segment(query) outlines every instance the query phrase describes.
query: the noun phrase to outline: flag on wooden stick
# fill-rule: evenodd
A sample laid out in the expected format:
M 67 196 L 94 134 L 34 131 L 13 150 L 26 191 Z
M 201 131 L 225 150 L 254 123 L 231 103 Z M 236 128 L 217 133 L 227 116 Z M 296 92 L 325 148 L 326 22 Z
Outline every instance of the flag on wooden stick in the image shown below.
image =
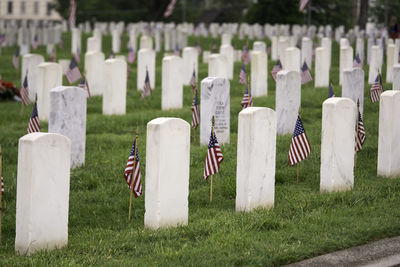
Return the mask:
M 299 116 L 298 116 L 292 138 L 288 156 L 290 166 L 291 166 L 303 160 L 309 155 L 311 150 L 309 142 L 304 128 L 301 120 Z
M 193 72 L 190 82 L 192 89 L 192 90 L 194 93 L 197 89 L 197 83 L 195 70 L 193 70 Z
M 167 7 L 166 11 L 164 13 L 164 17 L 168 17 L 172 15 L 173 12 L 177 1 L 175 0 L 171 0 Z
M 357 152 L 361 150 L 365 141 L 366 138 L 364 125 L 360 111 L 358 111 L 358 117 L 356 127 L 356 142 L 355 151 Z
M 79 84 L 78 83 L 78 87 L 83 89 L 83 90 L 87 91 L 88 95 L 89 98 L 91 96 L 89 86 L 86 78 L 85 77 L 84 75 L 83 78 Z
M 142 96 L 143 99 L 148 96 L 151 95 L 151 88 L 150 83 L 148 70 L 146 70 L 146 76 L 144 85 L 143 89 Z
M 243 62 L 242 65 L 239 75 L 239 83 L 244 84 L 244 85 L 247 84 L 247 77 L 245 68 L 245 64 Z
M 249 87 L 247 86 L 246 85 L 246 90 L 243 97 L 241 101 L 242 110 L 248 107 L 252 107 L 253 105 L 251 94 L 249 91 Z
M 129 188 L 133 193 L 136 198 L 142 195 L 142 189 L 141 180 L 140 167 L 138 149 L 136 146 L 136 143 L 137 139 L 135 138 L 125 169 L 124 173 L 124 177 Z M 135 153 L 136 151 L 136 155 L 135 157 Z
M 23 83 L 23 85 L 20 92 L 22 102 L 26 107 L 30 102 L 29 97 L 28 82 L 28 78 L 27 80 L 28 73 L 26 73 Z
M 301 83 L 302 85 L 307 83 L 313 80 L 312 79 L 311 73 L 308 67 L 306 62 L 304 62 L 302 67 L 301 70 Z
M 358 53 L 357 53 L 354 62 L 353 60 L 353 65 L 354 69 L 355 67 L 362 68 L 362 64 L 363 65 Z
M 329 85 L 328 98 L 335 97 L 335 95 L 333 91 L 332 82 L 330 82 Z
M 195 89 L 195 93 L 194 98 L 192 102 L 191 111 L 192 109 L 192 128 L 196 130 L 200 122 L 199 104 L 198 99 L 198 93 L 197 89 Z
M 379 102 L 381 93 L 383 92 L 383 89 L 381 77 L 380 73 L 378 73 L 378 74 L 375 81 L 372 86 L 370 90 L 370 98 L 372 103 Z
M 37 103 L 35 101 L 33 108 L 33 109 L 27 129 L 28 134 L 31 133 L 36 132 L 40 132 L 40 125 L 39 120 L 37 107 Z
M 209 144 L 206 159 L 203 177 L 206 179 L 210 176 L 214 174 L 218 173 L 220 164 L 223 160 L 223 155 L 216 136 L 214 131 L 214 127 L 213 125 L 211 132 Z
M 133 63 L 135 60 L 136 59 L 136 55 L 132 47 L 130 47 L 129 50 L 128 59 L 126 60 L 130 63 Z
M 277 73 L 282 70 L 282 65 L 279 59 L 274 66 L 271 72 L 271 75 L 274 81 L 276 82 Z
M 69 66 L 66 72 L 66 77 L 70 84 L 74 83 L 83 77 L 82 76 L 82 75 L 75 60 L 75 58 L 72 58 L 70 62 Z

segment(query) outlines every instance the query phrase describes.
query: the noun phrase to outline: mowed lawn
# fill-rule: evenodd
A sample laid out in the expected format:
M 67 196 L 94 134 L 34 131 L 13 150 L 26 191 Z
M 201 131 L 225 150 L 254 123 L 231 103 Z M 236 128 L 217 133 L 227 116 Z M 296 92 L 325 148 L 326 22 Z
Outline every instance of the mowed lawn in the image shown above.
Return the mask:
M 142 178 L 145 188 L 146 172 L 146 124 L 156 117 L 178 117 L 190 122 L 192 94 L 189 86 L 184 87 L 184 107 L 179 110 L 161 111 L 161 69 L 162 53 L 157 53 L 156 89 L 144 102 L 136 88 L 136 61 L 129 76 L 127 95 L 127 114 L 123 116 L 102 116 L 102 97 L 88 98 L 87 117 L 86 160 L 85 166 L 71 171 L 70 183 L 69 228 L 68 246 L 60 250 L 37 253 L 31 256 L 18 256 L 14 253 L 18 141 L 25 134 L 33 104 L 21 110 L 21 104 L 16 102 L 0 102 L 0 142 L 3 154 L 3 173 L 6 190 L 3 200 L 2 229 L 2 244 L 0 248 L 0 266 L 53 265 L 112 265 L 116 266 L 129 265 L 184 265 L 207 266 L 236 265 L 281 265 L 341 249 L 400 234 L 400 179 L 387 179 L 376 176 L 379 108 L 378 103 L 372 104 L 369 99 L 369 84 L 365 85 L 364 121 L 367 139 L 364 147 L 357 157 L 354 190 L 342 193 L 320 194 L 319 187 L 322 103 L 327 97 L 329 88 L 314 88 L 313 82 L 302 87 L 301 115 L 311 146 L 311 156 L 301 164 L 300 171 L 301 184 L 296 182 L 296 167 L 289 167 L 287 156 L 292 135 L 277 136 L 275 206 L 271 211 L 259 210 L 248 213 L 235 212 L 237 130 L 240 101 L 245 89 L 237 80 L 241 63 L 235 63 L 235 76 L 231 83 L 231 144 L 221 146 L 224 157 L 220 172 L 214 177 L 214 189 L 213 202 L 209 202 L 209 182 L 202 178 L 207 146 L 199 146 L 199 132 L 191 145 L 189 209 L 189 222 L 187 226 L 154 231 L 144 228 L 144 196 L 133 200 L 133 219 L 128 223 L 129 191 L 122 176 L 132 144 L 137 125 L 139 129 L 139 150 Z M 0 73 L 4 80 L 12 81 L 20 87 L 20 73 L 14 70 L 11 63 L 15 48 L 3 48 L 0 57 Z M 341 96 L 341 88 L 338 84 L 339 59 L 338 44 L 333 42 L 331 75 L 336 96 Z M 268 96 L 255 98 L 254 105 L 275 109 L 275 84 L 268 73 Z M 204 50 L 209 50 L 214 42 L 220 44 L 218 39 L 189 37 L 189 45 L 194 46 L 198 40 Z M 64 49 L 57 48 L 57 59 L 70 57 L 70 34 L 64 34 Z M 103 38 L 103 50 L 108 58 L 111 50 L 111 36 L 106 34 Z M 199 67 L 199 80 L 207 76 L 207 65 L 202 63 Z M 234 38 L 232 43 L 237 49 L 241 49 L 245 41 Z M 122 54 L 128 54 L 126 33 L 122 43 Z M 86 51 L 87 34 L 82 36 L 82 50 Z M 47 133 L 47 123 L 41 122 L 42 131 Z M 274 63 L 270 59 L 267 66 L 270 72 Z M 44 55 L 46 47 L 42 46 L 37 51 Z M 391 89 L 391 85 L 383 84 L 386 90 Z M 82 54 L 81 71 L 85 59 Z

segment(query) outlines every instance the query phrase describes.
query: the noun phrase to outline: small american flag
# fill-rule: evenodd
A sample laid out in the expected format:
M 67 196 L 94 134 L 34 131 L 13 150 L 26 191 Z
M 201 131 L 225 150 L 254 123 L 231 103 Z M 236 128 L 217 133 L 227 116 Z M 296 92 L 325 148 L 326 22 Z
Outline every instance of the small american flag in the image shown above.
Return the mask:
M 136 148 L 136 159 L 134 159 L 135 152 L 136 142 L 137 139 L 135 138 L 125 169 L 124 173 L 124 177 L 128 186 L 131 191 L 132 189 L 131 184 L 133 187 L 133 193 L 136 198 L 142 195 L 141 175 L 140 174 L 140 164 L 139 159 L 138 148 Z M 132 182 L 132 178 L 133 176 L 133 180 Z
M 38 40 L 38 36 L 36 35 L 35 34 L 32 46 L 35 51 L 37 49 L 39 44 Z
M 174 55 L 179 57 L 180 55 L 180 50 L 178 45 L 176 45 L 174 51 Z
M 22 102 L 26 107 L 30 102 L 29 97 L 28 82 L 27 75 L 26 73 L 23 83 L 23 85 L 20 92 L 21 97 L 22 101 Z
M 242 58 L 242 62 L 246 65 L 250 63 L 250 55 L 247 45 L 244 45 L 241 60 Z
M 136 55 L 132 47 L 130 47 L 129 50 L 128 59 L 127 59 L 129 63 L 133 63 L 135 61 L 136 57 Z
M 176 0 L 171 0 L 167 7 L 166 11 L 164 13 L 164 17 L 170 17 L 168 16 L 172 15 L 173 12 L 176 4 Z
M 380 100 L 380 96 L 383 91 L 382 83 L 381 78 L 381 76 L 379 72 L 378 75 L 370 90 L 370 98 L 372 103 L 378 102 Z
M 249 92 L 248 87 L 246 87 L 246 90 L 243 97 L 241 101 L 242 110 L 248 107 L 252 107 L 253 105 L 251 94 Z
M 70 84 L 74 83 L 83 77 L 74 58 L 72 58 L 70 62 L 69 66 L 66 72 L 66 77 Z
M 220 164 L 223 160 L 224 158 L 217 140 L 217 138 L 213 130 L 211 132 L 210 140 L 207 153 L 204 171 L 203 177 L 206 179 L 210 176 L 214 174 L 218 173 Z
M 13 56 L 12 63 L 15 69 L 18 69 L 19 65 L 19 52 L 18 48 L 17 48 Z
M 75 15 L 76 9 L 75 0 L 70 0 L 69 18 L 69 22 L 70 28 L 71 29 L 75 28 Z
M 74 54 L 74 58 L 77 63 L 80 63 L 80 52 L 79 47 Z
M 86 78 L 85 77 L 84 75 L 83 78 L 81 81 L 78 85 L 78 87 L 83 89 L 83 90 L 87 91 L 88 95 L 88 97 L 92 96 L 90 94 L 89 86 Z
M 309 69 L 306 63 L 305 61 L 301 69 L 301 84 L 305 84 L 311 81 L 312 81 L 312 77 Z
M 193 93 L 195 91 L 197 87 L 197 83 L 195 70 L 193 70 L 193 72 L 190 82 L 192 89 Z
M 309 2 L 309 0 L 300 0 L 299 12 L 300 10 L 301 12 L 304 11 L 304 10 L 307 6 Z
M 353 62 L 353 67 L 356 68 L 354 67 L 362 68 L 362 63 L 358 53 L 357 54 L 355 60 Z
M 299 116 L 298 116 L 292 138 L 288 156 L 290 166 L 292 166 L 297 163 L 303 160 L 309 155 L 311 150 L 309 142 L 307 137 L 301 120 Z
M 239 75 L 239 83 L 244 84 L 244 85 L 247 84 L 247 77 L 245 69 L 245 65 L 243 62 L 242 65 Z
M 202 52 L 202 50 L 200 45 L 197 41 L 196 46 L 196 48 L 198 52 L 199 57 L 200 56 Z
M 276 82 L 276 77 L 278 72 L 282 70 L 282 65 L 279 59 L 274 66 L 271 72 L 271 75 L 274 81 Z
M 358 110 L 358 117 L 356 129 L 356 144 L 355 148 L 356 152 L 360 151 L 361 150 L 366 138 L 365 134 L 365 130 L 364 125 L 361 114 Z
M 150 83 L 148 70 L 146 70 L 146 76 L 144 85 L 143 89 L 142 96 L 143 99 L 148 96 L 151 95 L 151 88 Z
M 49 62 L 55 62 L 56 60 L 55 48 L 54 47 L 51 51 L 51 52 L 49 56 Z
M 335 97 L 335 95 L 333 91 L 332 83 L 331 81 L 329 85 L 328 98 Z
M 36 132 L 40 132 L 40 125 L 39 120 L 37 107 L 37 103 L 35 102 L 34 104 L 32 113 L 30 119 L 27 129 L 28 134 L 31 133 Z
M 1 195 L 4 195 L 5 191 L 4 184 L 4 180 L 2 176 L 1 179 Z
M 198 92 L 199 91 L 195 90 L 195 95 L 192 104 L 191 108 L 192 112 L 192 128 L 195 129 L 197 128 L 200 122 L 199 107 L 198 96 Z

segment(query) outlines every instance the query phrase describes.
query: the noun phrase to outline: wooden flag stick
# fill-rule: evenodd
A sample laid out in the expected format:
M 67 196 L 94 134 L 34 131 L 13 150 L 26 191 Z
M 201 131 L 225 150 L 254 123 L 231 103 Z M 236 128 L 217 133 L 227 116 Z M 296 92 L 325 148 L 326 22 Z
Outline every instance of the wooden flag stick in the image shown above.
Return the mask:
M 210 202 L 212 202 L 213 186 L 213 175 L 211 175 L 210 188 Z M 212 135 L 214 135 L 215 119 L 213 115 L 212 120 Z
M 0 246 L 1 244 L 1 237 L 2 223 L 1 225 L 2 219 L 2 193 L 1 184 L 0 187 Z M 2 157 L 1 144 L 0 146 L 0 180 L 2 176 Z
M 135 143 L 134 153 L 133 162 L 133 169 L 131 178 L 130 189 L 130 199 L 129 210 L 128 221 L 130 221 L 131 217 L 132 201 L 134 200 L 132 199 L 133 193 L 133 184 L 135 172 L 136 166 L 136 153 L 137 149 L 138 131 L 138 126 L 136 130 Z

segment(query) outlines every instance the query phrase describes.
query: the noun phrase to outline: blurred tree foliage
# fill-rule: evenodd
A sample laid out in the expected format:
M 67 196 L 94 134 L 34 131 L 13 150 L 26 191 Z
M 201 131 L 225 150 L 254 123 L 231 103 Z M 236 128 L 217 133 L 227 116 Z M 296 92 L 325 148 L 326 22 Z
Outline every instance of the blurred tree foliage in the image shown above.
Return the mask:
M 246 21 L 253 23 L 257 22 L 260 23 L 274 23 L 303 24 L 307 23 L 307 13 L 303 13 L 299 11 L 299 1 L 293 0 L 258 0 L 258 3 L 251 6 L 248 11 L 246 17 Z M 353 5 L 352 1 L 346 0 L 312 0 L 311 11 L 311 24 L 329 24 L 333 26 L 343 25 L 347 27 L 353 26 L 354 20 L 353 14 L 355 6 Z
M 397 22 L 399 22 L 400 20 L 400 0 L 376 0 L 374 6 L 369 8 L 372 19 L 372 20 L 377 23 L 384 23 L 385 21 L 385 3 L 387 3 L 387 7 L 388 22 L 390 25 L 390 20 L 392 16 L 396 16 L 397 18 Z

